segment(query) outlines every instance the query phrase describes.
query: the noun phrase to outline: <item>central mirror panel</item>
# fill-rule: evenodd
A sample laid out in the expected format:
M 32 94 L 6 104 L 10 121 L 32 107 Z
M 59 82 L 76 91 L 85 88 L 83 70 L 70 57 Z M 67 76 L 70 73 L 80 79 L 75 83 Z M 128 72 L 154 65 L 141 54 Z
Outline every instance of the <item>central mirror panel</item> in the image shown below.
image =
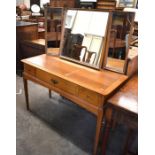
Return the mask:
M 64 22 L 63 37 L 62 36 L 63 39 L 61 43 L 61 52 L 60 57 L 72 61 L 83 64 L 87 66 L 88 66 L 99 69 L 101 66 L 101 61 L 104 53 L 106 41 L 107 29 L 109 16 L 109 12 L 98 11 L 74 10 L 67 10 Z

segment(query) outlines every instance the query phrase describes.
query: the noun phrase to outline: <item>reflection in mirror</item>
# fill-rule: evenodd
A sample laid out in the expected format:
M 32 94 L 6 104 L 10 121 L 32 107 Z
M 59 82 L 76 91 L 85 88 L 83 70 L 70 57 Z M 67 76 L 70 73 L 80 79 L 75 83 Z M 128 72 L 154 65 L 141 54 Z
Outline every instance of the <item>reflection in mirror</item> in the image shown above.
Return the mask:
M 63 9 L 61 8 L 56 7 L 54 8 L 47 6 L 46 5 L 45 12 L 45 23 L 46 27 L 45 36 L 45 43 L 46 53 L 49 54 L 54 55 L 58 55 L 59 53 L 59 49 L 61 34 L 62 23 L 63 15 Z
M 67 10 L 65 19 L 63 41 L 61 45 L 61 58 L 63 58 L 90 66 L 92 67 L 99 68 L 101 63 L 101 59 L 103 52 L 105 44 L 106 30 L 108 21 L 109 13 L 109 12 L 94 11 L 76 10 Z
M 134 13 L 132 12 L 113 12 L 112 19 L 112 24 L 110 29 L 109 38 L 108 43 L 109 41 L 107 56 L 106 54 L 105 67 L 108 69 L 112 70 L 122 73 L 126 72 L 125 71 L 125 66 L 126 64 L 129 47 L 128 48 L 129 43 L 130 37 L 129 37 L 132 32 L 132 29 L 134 17 Z

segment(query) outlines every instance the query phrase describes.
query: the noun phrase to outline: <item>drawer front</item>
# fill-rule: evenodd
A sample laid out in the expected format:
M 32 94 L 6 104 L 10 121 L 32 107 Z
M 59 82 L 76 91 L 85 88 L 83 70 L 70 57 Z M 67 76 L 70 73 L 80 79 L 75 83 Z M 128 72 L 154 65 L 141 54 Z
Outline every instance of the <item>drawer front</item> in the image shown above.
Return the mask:
M 79 88 L 78 96 L 82 99 L 88 102 L 89 103 L 94 105 L 97 106 L 99 105 L 100 97 L 100 95 L 90 90 L 80 87 Z
M 77 85 L 67 81 L 56 76 L 48 73 L 44 71 L 37 69 L 36 74 L 37 78 L 38 78 L 43 81 L 46 82 L 59 89 L 74 95 L 76 95 L 78 91 L 78 89 Z
M 55 76 L 56 77 L 53 77 L 52 81 L 53 79 L 53 83 L 55 86 L 56 87 L 66 92 L 77 96 L 78 92 L 78 86 L 77 85 L 72 83 L 60 78 Z
M 32 66 L 24 64 L 24 70 L 25 72 L 34 76 L 35 76 L 36 72 L 36 68 L 32 67 Z
M 53 76 L 46 72 L 39 69 L 37 69 L 36 72 L 36 77 L 39 79 L 52 85 L 53 83 L 52 84 L 51 80 L 53 77 Z

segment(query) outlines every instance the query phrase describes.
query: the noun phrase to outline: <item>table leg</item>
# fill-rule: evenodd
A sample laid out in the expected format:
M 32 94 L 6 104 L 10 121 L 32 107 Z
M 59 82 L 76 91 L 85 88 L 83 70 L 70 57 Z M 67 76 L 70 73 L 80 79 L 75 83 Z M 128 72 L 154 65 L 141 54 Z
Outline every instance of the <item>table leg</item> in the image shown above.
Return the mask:
M 97 155 L 97 151 L 99 140 L 100 135 L 101 131 L 102 124 L 103 118 L 103 109 L 99 109 L 99 112 L 97 117 L 97 121 L 96 132 L 95 139 L 94 150 L 93 155 Z
M 26 105 L 28 111 L 29 109 L 29 105 L 28 92 L 28 88 L 27 79 L 23 78 L 24 87 L 25 93 Z
M 52 94 L 50 88 L 49 91 L 49 98 L 52 98 Z

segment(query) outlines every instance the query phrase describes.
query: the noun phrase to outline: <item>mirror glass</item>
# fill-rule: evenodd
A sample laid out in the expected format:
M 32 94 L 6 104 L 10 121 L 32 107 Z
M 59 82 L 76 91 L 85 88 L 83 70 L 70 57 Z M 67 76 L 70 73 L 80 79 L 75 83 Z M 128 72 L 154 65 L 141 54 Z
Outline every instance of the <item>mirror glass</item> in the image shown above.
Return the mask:
M 130 36 L 132 32 L 133 23 L 134 19 L 134 13 L 132 12 L 113 12 L 112 18 L 112 22 L 111 26 L 109 30 L 108 44 L 107 53 L 105 59 L 105 68 L 122 73 L 126 72 L 125 71 L 125 67 L 128 54 L 129 46 L 128 47 L 130 40 Z
M 101 58 L 104 52 L 105 47 L 106 35 L 107 26 L 108 24 L 109 12 L 81 10 L 67 10 L 64 22 L 63 36 L 63 40 L 61 44 L 61 53 L 60 57 L 72 61 L 96 68 L 100 68 L 100 66 L 102 58 Z
M 61 8 L 56 7 L 54 8 L 47 6 L 45 9 L 45 30 L 46 28 L 45 33 L 45 45 L 46 53 L 50 55 L 57 55 L 59 54 L 59 50 L 61 34 L 62 25 L 63 15 L 63 9 Z

